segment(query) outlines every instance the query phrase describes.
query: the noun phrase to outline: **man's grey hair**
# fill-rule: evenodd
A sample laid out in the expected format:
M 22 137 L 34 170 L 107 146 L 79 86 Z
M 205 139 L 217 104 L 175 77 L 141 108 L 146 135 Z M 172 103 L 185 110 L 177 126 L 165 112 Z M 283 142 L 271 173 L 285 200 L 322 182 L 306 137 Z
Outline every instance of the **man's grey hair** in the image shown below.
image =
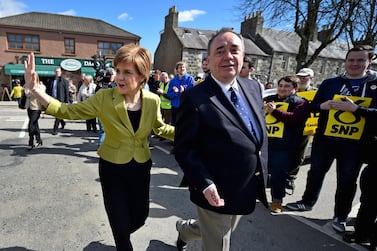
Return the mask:
M 243 36 L 233 30 L 232 28 L 221 28 L 210 40 L 208 44 L 208 46 L 207 51 L 209 55 L 210 51 L 211 48 L 212 44 L 212 43 L 216 37 L 217 37 L 222 34 L 229 32 L 233 33 L 234 34 L 240 38 L 242 46 L 242 50 L 244 50 L 244 41 Z

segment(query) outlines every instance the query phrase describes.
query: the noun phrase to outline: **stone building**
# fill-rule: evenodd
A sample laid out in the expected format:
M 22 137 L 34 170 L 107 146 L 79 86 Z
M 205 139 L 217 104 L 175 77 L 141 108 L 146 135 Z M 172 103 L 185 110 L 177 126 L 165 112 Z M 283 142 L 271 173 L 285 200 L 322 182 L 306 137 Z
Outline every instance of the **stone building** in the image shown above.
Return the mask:
M 169 9 L 169 13 L 165 18 L 165 25 L 164 29 L 161 33 L 161 38 L 154 55 L 154 68 L 166 71 L 170 73 L 174 73 L 174 68 L 177 61 L 184 61 L 187 65 L 187 72 L 193 76 L 196 76 L 202 72 L 201 67 L 201 63 L 207 54 L 207 46 L 210 39 L 216 32 L 215 30 L 204 30 L 189 28 L 178 27 L 178 13 L 174 7 Z M 263 52 L 251 39 L 245 38 L 245 47 L 247 55 L 250 55 L 251 61 L 259 60 L 261 65 L 265 64 L 267 65 L 269 61 L 269 55 Z
M 103 62 L 105 56 L 108 60 L 104 61 L 109 63 L 114 55 L 117 49 L 126 44 L 132 43 L 139 44 L 141 38 L 138 36 L 98 19 L 80 17 L 36 12 L 22 14 L 0 18 L 0 85 L 11 91 L 12 87 L 11 80 L 17 78 L 22 80 L 24 71 L 22 62 L 31 51 L 34 51 L 36 58 L 36 69 L 42 81 L 46 81 L 50 78 L 54 76 L 54 69 L 58 66 L 62 67 L 64 77 L 73 79 L 75 84 L 77 82 L 81 73 L 95 75 L 95 63 L 92 57 L 95 55 L 100 55 Z M 102 61 L 100 59 L 97 64 Z
M 259 11 L 249 15 L 241 24 L 241 33 L 243 37 L 251 38 L 263 51 L 269 55 L 270 61 L 268 67 L 265 65 L 256 65 L 256 72 L 260 74 L 268 77 L 268 81 L 275 82 L 283 76 L 288 75 L 292 75 L 296 73 L 297 65 L 296 56 L 298 52 L 300 44 L 300 39 L 297 33 L 272 29 L 263 27 L 264 21 L 263 15 Z M 315 61 L 310 67 L 315 73 L 314 83 L 319 84 L 328 77 L 337 75 L 344 70 L 344 58 L 349 48 L 347 44 L 336 41 L 324 48 Z M 328 30 L 324 30 L 314 35 L 309 44 L 309 55 L 313 54 L 316 48 L 320 47 L 322 35 Z
M 240 32 L 245 41 L 245 47 L 246 55 L 253 63 L 255 68 L 254 77 L 258 78 L 262 83 L 269 81 L 275 82 L 283 76 L 295 74 L 297 65 L 296 58 L 300 43 L 300 39 L 296 33 L 268 28 L 264 28 L 264 19 L 261 12 L 258 12 L 248 15 L 241 24 Z M 207 54 L 207 46 L 209 39 L 217 32 L 214 30 L 202 30 L 182 27 L 178 27 L 178 13 L 175 7 L 171 7 L 165 19 L 165 25 L 164 29 L 161 33 L 160 41 L 154 56 L 154 68 L 168 71 L 173 74 L 176 61 L 185 61 L 188 65 L 187 72 L 194 76 L 201 72 L 201 61 Z M 315 73 L 314 83 L 319 84 L 326 78 L 340 74 L 344 69 L 344 58 L 349 48 L 347 44 L 337 41 L 324 48 L 311 67 Z M 327 31 L 325 26 L 323 31 L 317 33 L 312 39 L 309 45 L 309 55 L 313 54 L 315 49 L 319 47 L 322 36 Z M 375 63 L 372 68 L 377 68 Z

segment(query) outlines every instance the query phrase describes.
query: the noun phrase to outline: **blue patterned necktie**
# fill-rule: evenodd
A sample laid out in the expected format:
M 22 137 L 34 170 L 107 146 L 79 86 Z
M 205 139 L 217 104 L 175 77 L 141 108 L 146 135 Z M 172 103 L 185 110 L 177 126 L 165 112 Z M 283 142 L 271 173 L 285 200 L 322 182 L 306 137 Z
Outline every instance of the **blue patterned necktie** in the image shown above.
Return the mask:
M 229 90 L 231 93 L 230 97 L 233 104 L 236 108 L 236 109 L 243 120 L 244 122 L 247 126 L 250 132 L 254 135 L 257 140 L 258 138 L 253 125 L 251 121 L 248 117 L 246 112 L 244 109 L 244 107 L 241 107 L 241 106 L 236 93 L 234 89 L 231 87 L 230 86 Z

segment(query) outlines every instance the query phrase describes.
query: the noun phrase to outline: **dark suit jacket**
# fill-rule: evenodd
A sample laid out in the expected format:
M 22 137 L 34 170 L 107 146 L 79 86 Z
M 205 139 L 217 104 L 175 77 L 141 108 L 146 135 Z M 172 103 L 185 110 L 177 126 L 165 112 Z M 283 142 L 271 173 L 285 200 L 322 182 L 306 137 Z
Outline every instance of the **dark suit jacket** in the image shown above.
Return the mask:
M 56 98 L 60 101 L 64 103 L 69 103 L 69 84 L 67 80 L 62 77 L 60 77 L 58 81 L 57 92 L 57 96 Z M 53 84 L 55 79 L 54 78 L 49 80 L 47 85 L 46 86 L 46 91 L 51 97 L 52 95 Z
M 175 157 L 188 180 L 191 200 L 200 207 L 224 214 L 249 214 L 254 210 L 256 197 L 267 207 L 267 203 L 264 184 L 267 178 L 267 138 L 262 99 L 259 85 L 254 85 L 238 79 L 238 82 L 251 108 L 255 112 L 257 120 L 262 131 L 262 143 L 258 142 L 248 129 L 229 100 L 210 75 L 205 81 L 190 90 L 183 92 L 180 108 L 178 111 L 175 135 Z M 225 207 L 211 207 L 201 192 L 212 183 L 216 185 L 220 195 L 225 201 Z M 259 172 L 259 177 L 255 174 Z

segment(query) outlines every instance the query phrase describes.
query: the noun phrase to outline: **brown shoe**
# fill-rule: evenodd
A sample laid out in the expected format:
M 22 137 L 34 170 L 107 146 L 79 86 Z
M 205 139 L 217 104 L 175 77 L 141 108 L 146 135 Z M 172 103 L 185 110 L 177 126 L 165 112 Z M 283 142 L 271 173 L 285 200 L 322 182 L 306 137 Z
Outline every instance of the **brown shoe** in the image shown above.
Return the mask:
M 273 213 L 281 213 L 282 211 L 282 203 L 280 202 L 274 202 L 274 200 L 271 204 L 270 209 Z

